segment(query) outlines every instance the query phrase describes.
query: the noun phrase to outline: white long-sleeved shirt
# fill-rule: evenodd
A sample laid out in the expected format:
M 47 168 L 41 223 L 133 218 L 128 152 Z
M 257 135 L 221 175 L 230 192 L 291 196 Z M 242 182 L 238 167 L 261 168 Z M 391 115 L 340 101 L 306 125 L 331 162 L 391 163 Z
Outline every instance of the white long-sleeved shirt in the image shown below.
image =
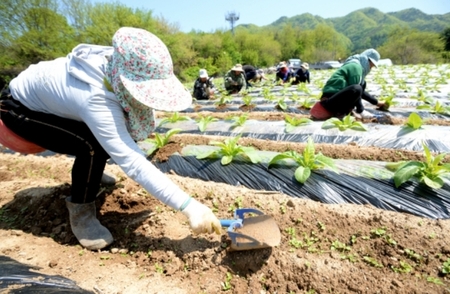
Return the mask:
M 35 111 L 53 114 L 61 117 L 84 122 L 90 129 L 103 148 L 128 176 L 145 188 L 148 192 L 167 205 L 177 210 L 190 197 L 149 161 L 130 135 L 128 131 L 123 108 L 114 93 L 108 91 L 103 83 L 107 61 L 105 56 L 113 53 L 113 47 L 80 44 L 66 57 L 40 63 L 31 66 L 10 82 L 10 90 L 13 97 L 30 109 Z

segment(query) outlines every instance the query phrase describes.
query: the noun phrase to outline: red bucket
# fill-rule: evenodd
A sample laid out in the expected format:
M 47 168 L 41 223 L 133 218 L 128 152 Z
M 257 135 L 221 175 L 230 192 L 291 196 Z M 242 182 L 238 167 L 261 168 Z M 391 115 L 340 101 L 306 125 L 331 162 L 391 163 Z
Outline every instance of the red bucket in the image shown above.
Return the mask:
M 0 144 L 14 151 L 22 153 L 29 154 L 39 153 L 45 151 L 46 149 L 24 139 L 13 132 L 5 125 L 0 118 Z

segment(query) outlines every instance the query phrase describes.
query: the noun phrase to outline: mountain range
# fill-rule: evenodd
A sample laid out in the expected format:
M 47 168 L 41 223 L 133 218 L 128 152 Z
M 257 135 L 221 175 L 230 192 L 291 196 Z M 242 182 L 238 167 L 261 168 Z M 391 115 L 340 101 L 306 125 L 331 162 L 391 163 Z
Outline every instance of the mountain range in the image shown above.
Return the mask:
M 328 18 L 324 18 L 309 13 L 305 13 L 291 17 L 282 17 L 267 26 L 259 27 L 259 29 L 275 29 L 280 28 L 287 24 L 304 29 L 313 29 L 320 24 L 326 24 L 334 27 L 336 31 L 348 37 L 353 43 L 354 49 L 372 47 L 377 47 L 385 42 L 389 32 L 393 27 L 398 26 L 406 27 L 416 29 L 420 31 L 427 31 L 440 33 L 450 26 L 450 13 L 429 15 L 416 8 L 411 8 L 395 12 L 384 13 L 377 9 L 368 7 L 354 11 L 342 17 Z M 252 30 L 258 30 L 257 26 L 244 24 L 239 26 Z

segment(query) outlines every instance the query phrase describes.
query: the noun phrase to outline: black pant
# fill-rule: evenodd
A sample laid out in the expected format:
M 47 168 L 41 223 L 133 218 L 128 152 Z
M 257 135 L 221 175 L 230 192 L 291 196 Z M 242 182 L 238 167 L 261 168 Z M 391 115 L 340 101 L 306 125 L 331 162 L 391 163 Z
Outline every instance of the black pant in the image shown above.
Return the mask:
M 233 85 L 226 87 L 226 89 L 229 95 L 230 94 L 235 94 L 239 92 L 242 88 L 244 86 L 240 85 Z
M 99 189 L 102 175 L 109 156 L 99 143 L 85 123 L 49 114 L 32 111 L 11 97 L 2 96 L 5 100 L 0 101 L 0 110 L 1 119 L 8 128 L 15 133 L 25 139 L 53 152 L 75 156 L 74 163 L 72 169 L 72 183 L 71 190 L 72 202 L 77 203 L 88 203 L 94 201 Z
M 320 103 L 321 103 L 323 107 L 337 116 L 342 115 L 347 115 L 356 107 L 358 112 L 362 112 L 362 102 L 361 98 L 363 91 L 362 85 L 357 84 L 349 86 L 334 94 L 324 93 Z

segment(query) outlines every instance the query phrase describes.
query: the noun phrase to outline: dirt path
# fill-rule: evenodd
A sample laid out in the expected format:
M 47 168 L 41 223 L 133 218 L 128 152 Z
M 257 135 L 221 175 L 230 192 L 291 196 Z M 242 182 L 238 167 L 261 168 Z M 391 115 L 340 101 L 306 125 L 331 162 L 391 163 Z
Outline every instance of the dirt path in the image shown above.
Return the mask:
M 243 252 L 228 252 L 230 242 L 224 229 L 221 235 L 192 236 L 183 215 L 167 208 L 148 194 L 138 185 L 124 176 L 114 164 L 106 168 L 121 179 L 117 185 L 104 188 L 97 201 L 99 220 L 110 229 L 116 241 L 106 251 L 92 252 L 82 249 L 77 243 L 69 228 L 67 211 L 63 199 L 70 194 L 70 171 L 72 160 L 63 156 L 44 157 L 0 154 L 0 256 L 21 265 L 39 267 L 29 272 L 39 276 L 56 275 L 75 281 L 77 285 L 91 293 L 332 293 L 445 293 L 450 290 L 450 278 L 442 273 L 443 265 L 450 257 L 450 220 L 432 220 L 356 205 L 327 205 L 308 200 L 294 199 L 282 194 L 257 191 L 211 182 L 207 182 L 170 175 L 171 179 L 188 192 L 214 209 L 220 218 L 230 218 L 235 207 L 255 207 L 274 217 L 281 231 L 282 241 L 279 247 Z M 25 291 L 27 285 L 8 285 L 10 290 L 18 287 Z M 5 284 L 0 283 L 0 289 L 5 288 Z

